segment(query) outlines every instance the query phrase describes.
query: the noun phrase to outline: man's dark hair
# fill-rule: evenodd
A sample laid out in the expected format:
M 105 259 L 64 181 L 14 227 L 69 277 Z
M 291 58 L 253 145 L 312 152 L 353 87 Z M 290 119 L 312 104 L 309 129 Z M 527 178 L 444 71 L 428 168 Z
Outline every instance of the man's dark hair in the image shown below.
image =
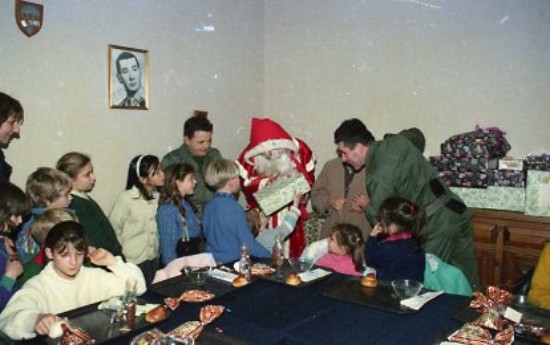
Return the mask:
M 120 62 L 121 60 L 132 59 L 132 58 L 135 59 L 139 69 L 140 67 L 139 61 L 137 58 L 133 53 L 128 52 L 124 51 L 117 57 L 116 62 L 117 73 L 119 74 L 121 73 L 120 68 Z
M 356 118 L 354 118 L 343 121 L 334 133 L 334 143 L 338 144 L 342 142 L 347 148 L 353 149 L 359 143 L 367 146 L 375 140 L 372 134 L 363 123 L 362 121 Z
M 213 126 L 211 122 L 207 118 L 198 116 L 193 116 L 186 120 L 184 124 L 183 132 L 184 136 L 188 138 L 192 138 L 195 132 L 198 131 L 213 132 Z
M 4 93 L 0 92 L 0 125 L 4 123 L 10 116 L 14 116 L 15 119 L 19 122 L 23 122 L 24 116 L 24 111 L 19 101 L 8 95 Z

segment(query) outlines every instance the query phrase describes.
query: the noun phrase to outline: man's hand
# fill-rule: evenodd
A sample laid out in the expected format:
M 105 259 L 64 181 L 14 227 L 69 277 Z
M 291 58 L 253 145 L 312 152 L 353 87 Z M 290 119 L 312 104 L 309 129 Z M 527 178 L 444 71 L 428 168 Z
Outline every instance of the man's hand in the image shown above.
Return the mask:
M 335 210 L 338 211 L 342 211 L 346 201 L 346 199 L 342 197 L 331 197 L 329 200 L 329 206 Z
M 36 321 L 34 329 L 37 334 L 42 335 L 48 335 L 51 327 L 54 323 L 63 320 L 56 315 L 52 314 L 47 313 L 49 314 L 39 314 Z
M 351 210 L 355 212 L 363 212 L 368 204 L 369 200 L 368 196 L 365 194 L 357 194 L 351 201 Z
M 89 248 L 88 259 L 89 257 L 91 263 L 98 266 L 112 266 L 116 264 L 116 259 L 114 255 L 108 251 L 102 248 L 95 248 L 90 246 Z

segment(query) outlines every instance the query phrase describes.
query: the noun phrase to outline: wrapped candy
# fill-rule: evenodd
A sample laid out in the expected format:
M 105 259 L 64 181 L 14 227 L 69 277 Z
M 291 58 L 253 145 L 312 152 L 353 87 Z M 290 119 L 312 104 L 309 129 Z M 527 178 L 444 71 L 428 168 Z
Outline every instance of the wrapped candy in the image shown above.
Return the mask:
M 203 325 L 206 325 L 210 323 L 216 319 L 222 314 L 225 309 L 225 307 L 220 305 L 207 305 L 203 307 L 202 307 L 200 311 L 200 320 Z
M 486 295 L 484 295 L 480 292 L 474 292 L 473 295 L 474 299 L 470 303 L 470 307 L 478 310 L 482 313 L 490 309 L 496 309 L 498 310 L 509 304 L 513 300 L 513 295 L 507 291 L 493 286 L 489 286 L 486 291 Z
M 489 309 L 481 314 L 476 320 L 471 323 L 474 325 L 481 326 L 489 329 L 498 330 L 502 330 L 504 326 L 504 320 L 496 309 Z
M 448 337 L 448 340 L 464 344 L 487 345 L 491 345 L 492 339 L 491 334 L 487 330 L 480 326 L 474 325 L 470 323 L 465 323 L 460 329 L 456 331 Z

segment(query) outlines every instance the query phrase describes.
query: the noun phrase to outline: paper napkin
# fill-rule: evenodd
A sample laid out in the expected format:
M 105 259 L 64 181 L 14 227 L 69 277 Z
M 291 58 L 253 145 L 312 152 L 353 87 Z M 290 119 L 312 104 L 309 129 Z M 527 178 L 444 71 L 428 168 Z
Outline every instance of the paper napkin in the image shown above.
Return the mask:
M 400 304 L 407 307 L 415 310 L 419 310 L 422 306 L 431 300 L 444 293 L 444 291 L 437 291 L 433 292 L 427 292 L 423 294 L 413 297 L 406 299 L 400 301 Z
M 235 278 L 239 275 L 232 273 L 228 272 L 218 269 L 214 269 L 210 272 L 210 276 L 217 279 L 232 283 Z
M 316 269 L 308 271 L 298 274 L 302 280 L 303 282 L 307 282 L 321 278 L 327 275 L 331 274 L 331 272 L 320 268 L 316 268 Z

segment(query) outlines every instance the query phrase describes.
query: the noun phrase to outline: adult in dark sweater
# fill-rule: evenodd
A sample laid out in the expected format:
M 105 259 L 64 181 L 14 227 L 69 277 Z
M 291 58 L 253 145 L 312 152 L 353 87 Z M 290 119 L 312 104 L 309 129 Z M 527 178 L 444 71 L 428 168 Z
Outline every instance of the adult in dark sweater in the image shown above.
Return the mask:
M 24 119 L 24 111 L 19 101 L 4 93 L 0 92 L 0 181 L 9 182 L 12 171 L 12 167 L 6 162 L 2 149 L 7 148 L 12 139 L 19 137 L 20 129 Z

